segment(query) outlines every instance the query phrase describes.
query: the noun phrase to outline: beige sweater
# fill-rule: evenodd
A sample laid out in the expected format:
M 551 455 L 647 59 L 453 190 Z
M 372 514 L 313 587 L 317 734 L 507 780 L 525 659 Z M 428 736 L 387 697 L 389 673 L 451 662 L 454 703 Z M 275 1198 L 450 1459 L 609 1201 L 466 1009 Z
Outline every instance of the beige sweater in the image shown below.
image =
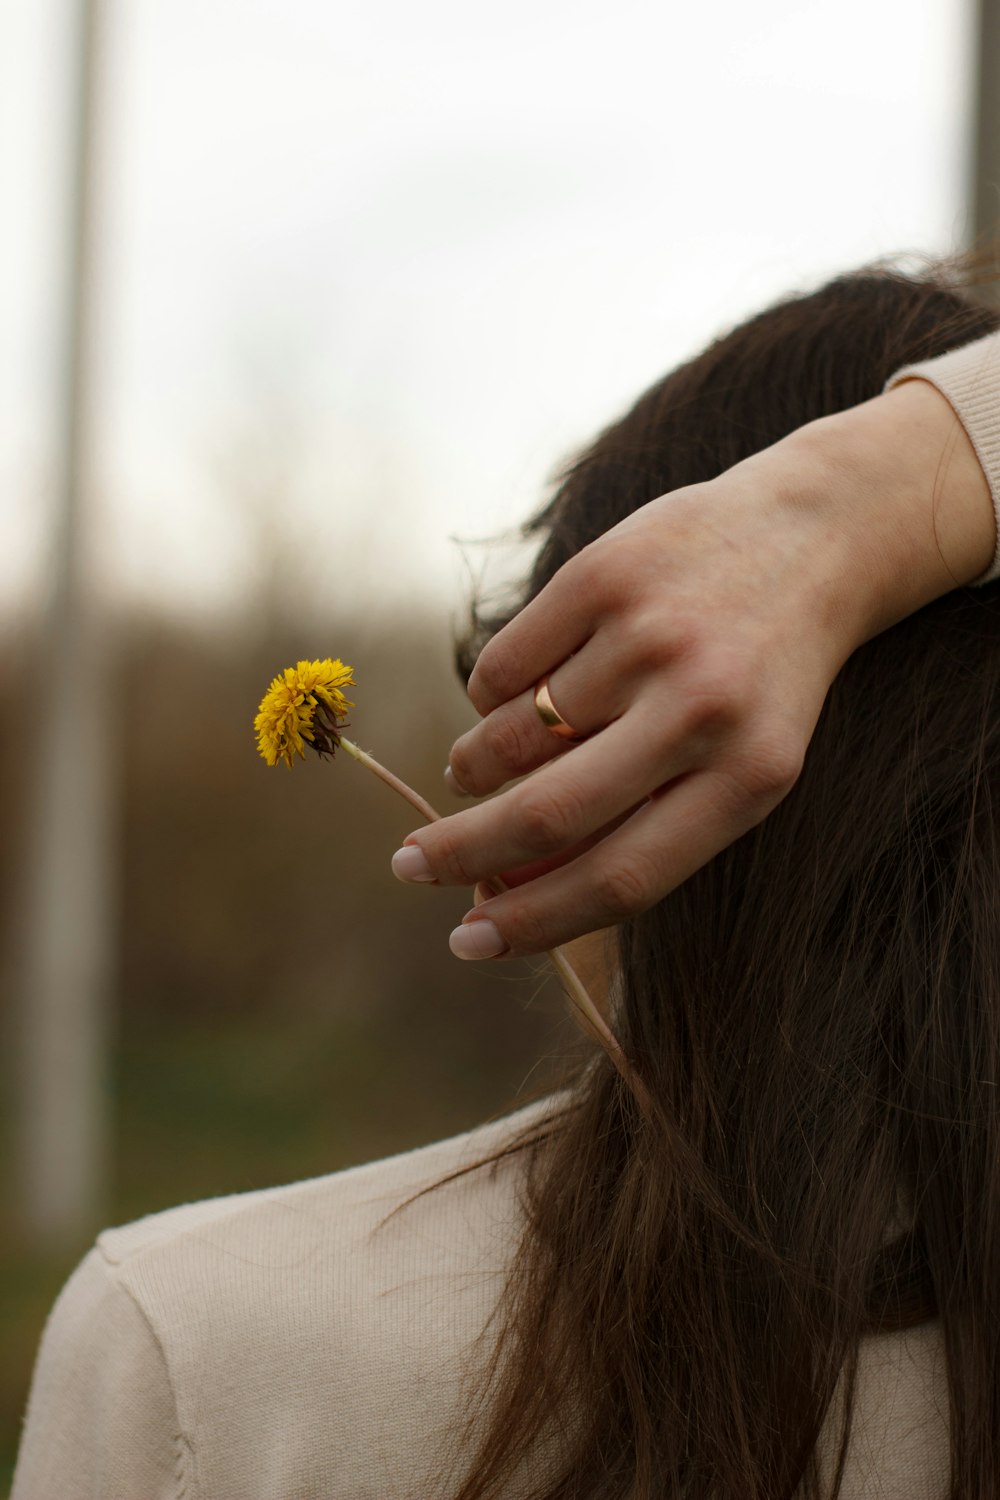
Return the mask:
M 103 1234 L 66 1285 L 50 1315 L 38 1356 L 11 1500 L 419 1500 L 444 1500 L 450 1489 L 442 1476 L 489 1339 L 477 1344 L 493 1310 L 521 1223 L 519 1160 L 461 1177 L 387 1218 L 410 1194 L 490 1152 L 539 1108 L 537 1104 L 510 1119 L 393 1159 L 293 1185 L 175 1208 Z M 932 1324 L 910 1334 L 869 1340 L 863 1348 L 859 1400 L 842 1500 L 941 1500 L 947 1473 L 947 1395 L 939 1330 Z M 987 469 L 1000 517 L 1000 336 L 922 368 L 961 413 Z M 986 578 L 1000 576 L 1000 541 L 996 558 Z
M 498 1293 L 519 1219 L 516 1158 L 496 1172 L 476 1172 L 422 1198 L 378 1227 L 409 1195 L 491 1150 L 511 1128 L 503 1123 L 396 1158 L 295 1185 L 180 1207 L 103 1234 L 61 1293 L 43 1336 L 13 1491 L 16 1500 L 387 1500 L 445 1495 L 435 1476 L 463 1411 L 462 1376 Z
M 285 1187 L 180 1207 L 105 1233 L 62 1291 L 43 1336 L 13 1492 L 14 1500 L 443 1500 L 449 1491 L 438 1475 L 468 1407 L 463 1383 L 483 1367 L 475 1349 L 498 1295 L 521 1218 L 518 1159 L 459 1178 L 385 1220 L 412 1193 L 489 1151 L 540 1108 L 537 1104 L 501 1123 L 384 1162 Z M 862 1363 L 861 1396 L 844 1499 L 939 1500 L 945 1476 L 947 1396 L 937 1330 L 925 1327 L 906 1337 L 870 1340 Z

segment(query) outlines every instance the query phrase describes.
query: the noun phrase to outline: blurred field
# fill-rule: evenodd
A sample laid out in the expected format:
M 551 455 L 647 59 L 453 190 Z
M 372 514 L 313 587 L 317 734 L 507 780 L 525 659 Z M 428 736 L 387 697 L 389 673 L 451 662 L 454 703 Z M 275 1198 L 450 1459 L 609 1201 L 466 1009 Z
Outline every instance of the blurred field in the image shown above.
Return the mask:
M 7 1491 L 35 1348 L 47 1311 L 66 1276 L 103 1223 L 121 1222 L 178 1202 L 320 1174 L 462 1130 L 552 1081 L 555 1056 L 575 1038 L 557 989 L 537 965 L 462 965 L 447 953 L 447 933 L 468 907 L 467 892 L 402 887 L 389 873 L 389 856 L 418 820 L 412 810 L 348 758 L 268 770 L 254 751 L 250 721 L 272 673 L 297 656 L 339 655 L 354 665 L 358 683 L 351 735 L 446 811 L 455 808 L 440 780 L 449 744 L 475 718 L 451 669 L 448 628 L 440 621 L 409 618 L 362 630 L 348 622 L 288 638 L 234 630 L 209 637 L 151 617 L 127 621 L 116 633 L 115 700 L 118 717 L 120 920 L 111 1097 L 116 1129 L 111 1199 L 82 1241 L 48 1263 L 27 1252 L 11 1212 L 0 1236 L 0 1495 Z M 7 641 L 0 684 L 0 818 L 5 912 L 17 887 L 18 814 L 30 768 L 30 741 L 24 738 L 38 670 L 28 639 Z M 12 1203 L 10 1098 L 14 1055 L 8 919 L 3 970 L 5 1084 L 0 1125 L 7 1204 Z

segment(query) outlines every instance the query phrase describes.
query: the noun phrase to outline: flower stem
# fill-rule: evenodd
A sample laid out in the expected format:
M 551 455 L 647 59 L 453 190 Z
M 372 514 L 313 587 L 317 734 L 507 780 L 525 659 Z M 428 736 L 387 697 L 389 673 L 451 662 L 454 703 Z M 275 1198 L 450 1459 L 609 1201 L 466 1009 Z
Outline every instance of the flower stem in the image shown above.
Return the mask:
M 623 1079 L 637 1092 L 640 1086 L 626 1060 L 619 1044 L 595 1005 L 584 984 L 561 948 L 557 947 L 547 953 L 573 1006 L 579 1024 L 606 1052 Z M 337 733 L 338 744 L 354 759 L 369 770 L 406 800 L 429 822 L 440 821 L 441 815 L 427 801 L 402 780 L 344 736 Z M 498 876 L 486 882 L 498 895 L 509 888 Z
M 429 822 L 441 820 L 441 816 L 428 802 L 409 786 L 380 763 L 342 735 L 337 734 L 338 744 L 353 758 L 372 772 L 413 806 Z

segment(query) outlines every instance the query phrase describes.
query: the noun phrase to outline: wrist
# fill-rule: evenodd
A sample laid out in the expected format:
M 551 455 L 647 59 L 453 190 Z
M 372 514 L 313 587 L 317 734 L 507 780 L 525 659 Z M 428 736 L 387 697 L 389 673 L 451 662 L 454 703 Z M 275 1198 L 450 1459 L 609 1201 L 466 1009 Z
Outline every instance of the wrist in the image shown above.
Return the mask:
M 861 405 L 808 425 L 785 440 L 798 472 L 810 465 L 809 490 L 814 502 L 825 506 L 827 524 L 834 527 L 838 536 L 833 558 L 835 590 L 854 637 L 850 650 L 942 594 L 973 581 L 989 568 L 996 548 L 996 520 L 988 482 L 969 437 L 947 399 L 928 381 L 914 378 Z

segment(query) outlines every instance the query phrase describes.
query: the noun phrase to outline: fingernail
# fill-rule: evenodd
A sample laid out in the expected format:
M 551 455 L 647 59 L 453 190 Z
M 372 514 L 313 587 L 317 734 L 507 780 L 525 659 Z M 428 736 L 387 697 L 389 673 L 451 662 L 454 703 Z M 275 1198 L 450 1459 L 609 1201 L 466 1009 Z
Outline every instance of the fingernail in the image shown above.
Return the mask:
M 465 798 L 471 795 L 460 783 L 449 765 L 445 768 L 444 779 L 447 787 L 453 796 Z
M 436 879 L 419 845 L 401 847 L 392 857 L 391 866 L 394 875 L 402 881 L 413 882 L 430 882 Z
M 492 921 L 485 918 L 461 924 L 450 934 L 449 943 L 452 954 L 461 959 L 483 959 L 498 956 L 507 951 L 507 944 Z

